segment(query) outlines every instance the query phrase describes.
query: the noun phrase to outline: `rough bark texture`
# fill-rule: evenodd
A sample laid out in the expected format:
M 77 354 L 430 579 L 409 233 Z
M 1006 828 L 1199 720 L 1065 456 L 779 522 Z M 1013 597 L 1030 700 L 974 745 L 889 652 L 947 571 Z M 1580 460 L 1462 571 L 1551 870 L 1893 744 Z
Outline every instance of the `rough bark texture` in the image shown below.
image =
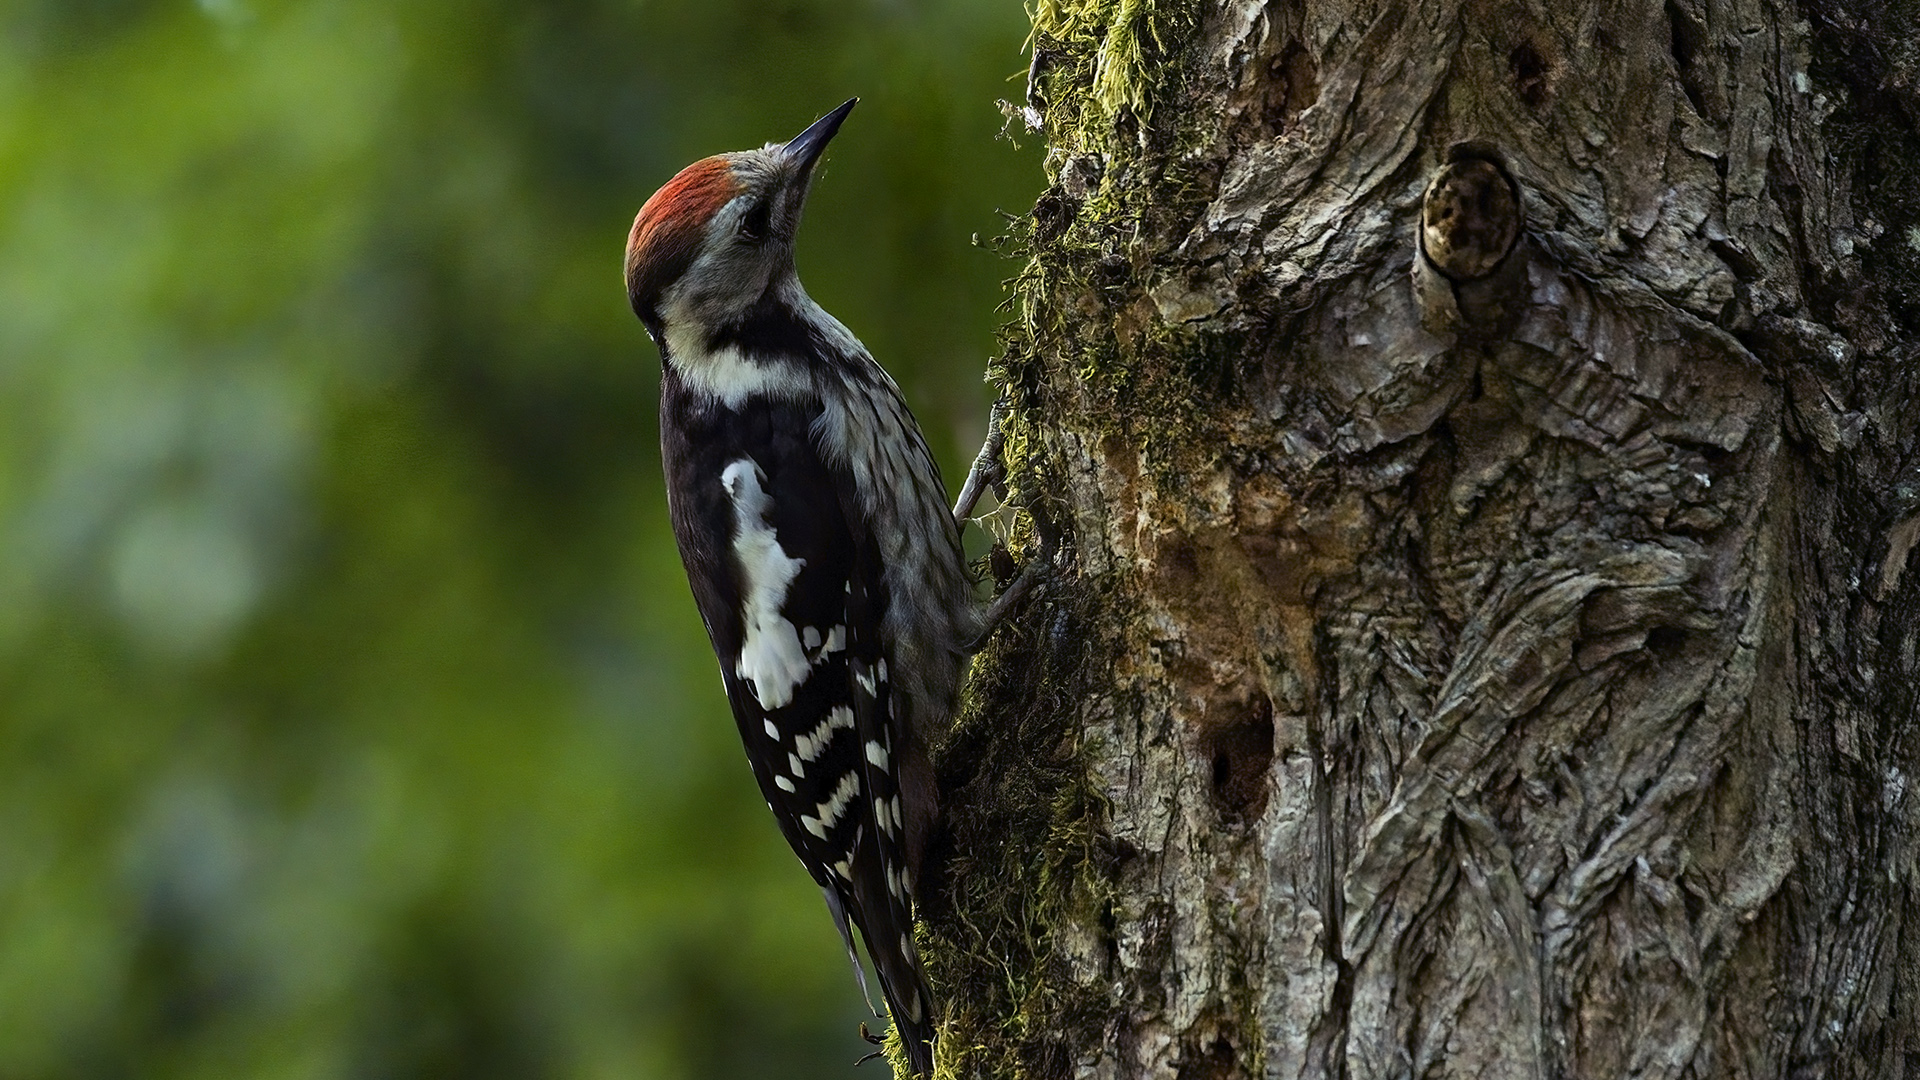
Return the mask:
M 1052 185 L 1024 227 L 1030 255 L 1003 364 L 1013 498 L 1059 528 L 1058 579 L 1003 632 L 976 671 L 970 711 L 940 759 L 949 823 L 924 934 L 946 1006 L 942 1077 L 1920 1077 L 1920 927 L 1916 927 L 1916 686 L 1920 681 L 1920 472 L 1915 452 L 1920 330 L 1920 28 L 1911 3 L 1607 0 L 1511 4 L 1409 0 L 1038 0 L 1027 116 L 1045 133 Z M 1504 170 L 1526 223 L 1504 260 L 1499 221 L 1475 234 L 1451 215 L 1499 214 Z M 1021 517 L 1015 552 L 1033 552 L 1033 517 Z

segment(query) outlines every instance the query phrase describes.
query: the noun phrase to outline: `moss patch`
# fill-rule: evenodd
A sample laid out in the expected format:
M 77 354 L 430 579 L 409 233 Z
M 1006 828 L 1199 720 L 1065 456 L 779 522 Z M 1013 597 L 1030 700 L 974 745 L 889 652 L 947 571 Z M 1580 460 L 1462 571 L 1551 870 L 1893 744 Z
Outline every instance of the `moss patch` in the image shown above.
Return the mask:
M 1225 441 L 1221 425 L 1240 341 L 1164 320 L 1148 292 L 1160 280 L 1154 254 L 1171 250 L 1213 196 L 1218 178 L 1190 150 L 1220 136 L 1200 119 L 1153 107 L 1181 95 L 1182 49 L 1198 26 L 1197 6 L 1186 0 L 1039 0 L 1033 12 L 1037 86 L 1050 143 L 1048 191 L 1009 239 L 1028 259 L 1013 284 L 1017 314 L 989 376 L 1009 399 L 1005 449 L 1013 505 L 1038 508 L 1064 529 L 1086 508 L 1087 493 L 1071 491 L 1066 465 L 1077 447 L 1100 446 L 1147 484 L 1179 491 Z M 1115 1004 L 1110 979 L 1114 964 L 1111 902 L 1119 861 L 1107 832 L 1108 809 L 1090 779 L 1085 741 L 1089 709 L 1117 707 L 1095 697 L 1130 644 L 1119 629 L 1131 625 L 1127 569 L 1075 579 L 1071 534 L 1044 598 L 1002 631 L 976 665 L 961 718 L 938 759 L 945 823 L 930 864 L 936 874 L 920 927 L 923 953 L 945 1009 L 936 1077 L 1021 1080 L 1072 1076 L 1076 1062 L 1105 1043 Z M 1023 513 L 1013 544 L 1024 558 L 1032 555 L 1033 521 Z
M 1088 783 L 1080 742 L 1080 714 L 1090 672 L 1100 668 L 1094 637 L 1072 609 L 1062 606 L 1048 612 L 1051 622 L 1041 633 L 1007 631 L 986 658 L 969 692 L 969 702 L 939 762 L 947 825 L 934 861 L 943 871 L 921 928 L 924 953 L 948 1011 L 938 1053 L 938 1077 L 1040 1078 L 1070 1075 L 1073 1058 L 1099 1038 L 1108 1006 L 1105 993 L 1072 977 L 1056 945 L 1068 928 L 1100 925 L 1107 901 L 1111 859 L 1104 836 L 1105 809 Z

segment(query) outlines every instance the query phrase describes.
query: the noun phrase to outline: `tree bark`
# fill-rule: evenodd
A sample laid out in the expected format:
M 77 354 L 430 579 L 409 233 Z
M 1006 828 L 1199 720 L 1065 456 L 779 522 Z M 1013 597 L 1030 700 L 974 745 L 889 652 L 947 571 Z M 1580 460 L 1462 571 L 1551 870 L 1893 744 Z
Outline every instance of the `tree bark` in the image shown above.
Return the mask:
M 1026 116 L 1047 138 L 1050 187 L 1022 228 L 1029 255 L 1002 361 L 1016 556 L 1037 559 L 1049 527 L 1055 578 L 996 639 L 974 673 L 968 710 L 939 758 L 947 821 L 922 934 L 947 1013 L 939 1047 L 941 1077 L 1920 1077 L 1920 928 L 1913 927 L 1920 619 L 1920 461 L 1915 449 L 1920 350 L 1920 31 L 1913 8 L 1823 0 L 1575 0 L 1571 4 L 1324 0 L 1037 0 Z

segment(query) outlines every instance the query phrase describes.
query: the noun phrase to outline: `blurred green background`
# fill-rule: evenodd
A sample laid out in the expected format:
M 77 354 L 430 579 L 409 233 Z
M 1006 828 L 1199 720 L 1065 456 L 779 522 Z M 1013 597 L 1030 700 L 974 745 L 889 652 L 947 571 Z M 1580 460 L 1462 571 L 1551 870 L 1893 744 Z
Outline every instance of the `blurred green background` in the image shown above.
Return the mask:
M 1005 142 L 994 99 L 1019 94 L 1026 20 L 1016 0 L 585 0 L 516 4 L 425 0 L 0 0 L 0 1078 L 849 1077 L 865 1011 L 818 893 L 782 842 L 752 783 L 666 528 L 654 416 L 659 360 L 626 306 L 619 257 L 632 213 L 676 168 L 704 154 L 786 138 L 849 95 L 863 97 L 821 175 L 799 247 L 803 279 L 897 374 L 954 483 L 984 424 L 984 367 L 1011 263 L 977 246 L 1040 190 L 1038 147 Z

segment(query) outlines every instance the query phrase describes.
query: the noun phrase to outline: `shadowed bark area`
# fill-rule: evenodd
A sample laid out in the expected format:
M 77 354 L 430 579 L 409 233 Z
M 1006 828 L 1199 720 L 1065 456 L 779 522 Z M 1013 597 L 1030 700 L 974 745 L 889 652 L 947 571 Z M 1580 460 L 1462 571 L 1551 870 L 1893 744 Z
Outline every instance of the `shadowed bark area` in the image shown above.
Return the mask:
M 946 1009 L 942 1077 L 1897 1077 L 1920 1074 L 1920 938 L 1909 924 L 1916 881 L 1916 679 L 1920 679 L 1920 462 L 1914 453 L 1920 377 L 1920 29 L 1913 6 L 1708 0 L 1578 0 L 1565 4 L 1040 0 L 1025 117 L 1048 142 L 1050 187 L 1024 226 L 1030 253 L 1003 362 L 1012 498 L 1061 530 L 1056 581 L 999 636 L 975 673 L 970 709 L 940 759 L 948 821 L 924 933 Z M 1024 516 L 1015 552 L 1036 550 Z

